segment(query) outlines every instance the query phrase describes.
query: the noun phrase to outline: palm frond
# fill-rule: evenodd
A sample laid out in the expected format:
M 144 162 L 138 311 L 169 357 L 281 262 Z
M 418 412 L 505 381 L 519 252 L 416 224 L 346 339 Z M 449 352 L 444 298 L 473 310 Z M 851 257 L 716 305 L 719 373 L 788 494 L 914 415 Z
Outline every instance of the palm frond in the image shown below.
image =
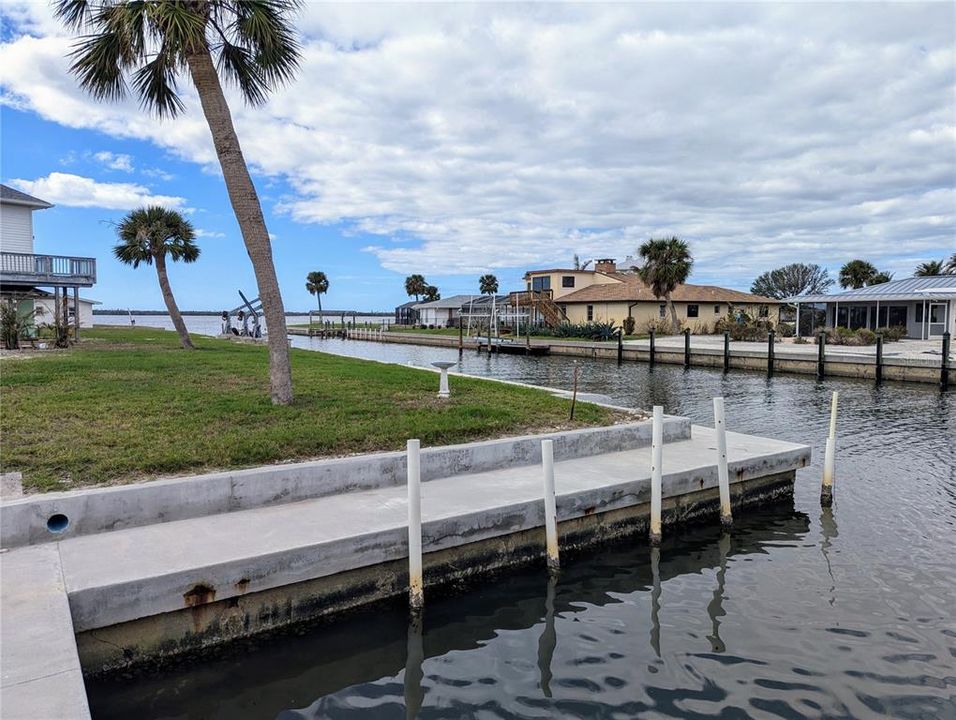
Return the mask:
M 86 36 L 79 41 L 70 55 L 73 60 L 69 70 L 78 77 L 80 85 L 98 100 L 118 100 L 124 98 L 127 90 L 122 68 L 124 49 L 121 37 L 116 32 L 106 32 L 101 34 Z
M 54 15 L 64 23 L 69 28 L 75 31 L 79 31 L 89 24 L 92 10 L 89 0 L 57 0 L 54 4 Z
M 141 106 L 145 109 L 154 111 L 161 117 L 174 117 L 184 110 L 185 106 L 178 94 L 176 80 L 177 67 L 175 58 L 165 44 L 153 60 L 140 67 L 133 75 L 132 82 L 140 98 Z

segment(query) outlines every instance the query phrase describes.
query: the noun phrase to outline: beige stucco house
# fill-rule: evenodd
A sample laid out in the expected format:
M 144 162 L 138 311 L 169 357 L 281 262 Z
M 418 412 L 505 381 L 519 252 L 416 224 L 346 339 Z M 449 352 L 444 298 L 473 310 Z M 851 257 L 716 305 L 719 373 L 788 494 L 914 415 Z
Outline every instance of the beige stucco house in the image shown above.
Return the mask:
M 613 259 L 597 260 L 593 270 L 550 269 L 529 271 L 525 276 L 527 289 L 549 293 L 571 323 L 612 322 L 619 325 L 628 317 L 634 317 L 637 332 L 646 331 L 648 324 L 662 320 L 669 321 L 669 313 L 664 300 L 657 298 L 635 271 L 619 271 Z M 679 321 L 694 333 L 712 332 L 716 321 L 732 311 L 742 311 L 752 316 L 766 318 L 775 324 L 779 322 L 780 301 L 735 290 L 714 286 L 684 284 L 675 289 L 672 295 Z

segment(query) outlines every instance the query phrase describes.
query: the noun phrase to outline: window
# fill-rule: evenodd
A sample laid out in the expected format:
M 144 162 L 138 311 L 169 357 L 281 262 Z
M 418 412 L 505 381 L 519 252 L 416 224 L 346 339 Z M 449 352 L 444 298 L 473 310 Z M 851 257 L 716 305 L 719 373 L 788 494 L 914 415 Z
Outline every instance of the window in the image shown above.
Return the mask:
M 718 304 L 715 304 L 714 307 L 714 314 L 720 314 L 720 307 L 722 307 Z
M 659 306 L 659 317 L 661 318 L 665 318 L 666 316 L 666 304 L 662 302 Z
M 593 305 L 587 305 L 587 321 L 593 321 L 594 314 L 594 310 Z
M 545 291 L 550 290 L 550 276 L 540 276 L 532 278 L 532 291 Z
M 854 306 L 850 307 L 849 324 L 850 329 L 858 329 L 866 327 L 868 315 L 868 307 L 864 306 Z
M 889 306 L 889 317 L 888 326 L 907 326 L 907 306 Z M 885 309 L 881 308 L 881 314 Z
M 915 307 L 915 323 L 923 323 L 923 306 L 922 302 L 918 302 Z
M 575 276 L 562 276 L 562 288 L 575 288 Z
M 687 317 L 691 318 L 691 316 L 695 318 L 699 316 L 699 305 L 695 304 L 687 304 Z
M 766 305 L 761 305 L 758 312 L 760 318 L 767 318 L 769 315 L 769 307 Z

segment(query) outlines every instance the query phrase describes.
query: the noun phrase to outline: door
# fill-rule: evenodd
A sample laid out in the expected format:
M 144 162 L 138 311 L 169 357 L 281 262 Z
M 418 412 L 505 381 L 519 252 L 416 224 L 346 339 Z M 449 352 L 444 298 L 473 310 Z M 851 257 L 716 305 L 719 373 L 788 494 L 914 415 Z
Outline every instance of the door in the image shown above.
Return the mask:
M 930 303 L 928 310 L 929 314 L 928 333 L 929 337 L 941 337 L 946 329 L 946 315 L 947 303 Z

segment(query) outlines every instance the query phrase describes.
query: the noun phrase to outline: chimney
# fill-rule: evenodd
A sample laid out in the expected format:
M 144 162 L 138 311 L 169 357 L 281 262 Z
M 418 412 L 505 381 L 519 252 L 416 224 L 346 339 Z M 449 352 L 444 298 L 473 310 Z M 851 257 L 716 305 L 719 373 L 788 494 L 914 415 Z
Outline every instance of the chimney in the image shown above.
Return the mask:
M 596 259 L 594 268 L 596 272 L 607 273 L 612 273 L 616 272 L 616 264 L 615 259 L 612 258 Z

